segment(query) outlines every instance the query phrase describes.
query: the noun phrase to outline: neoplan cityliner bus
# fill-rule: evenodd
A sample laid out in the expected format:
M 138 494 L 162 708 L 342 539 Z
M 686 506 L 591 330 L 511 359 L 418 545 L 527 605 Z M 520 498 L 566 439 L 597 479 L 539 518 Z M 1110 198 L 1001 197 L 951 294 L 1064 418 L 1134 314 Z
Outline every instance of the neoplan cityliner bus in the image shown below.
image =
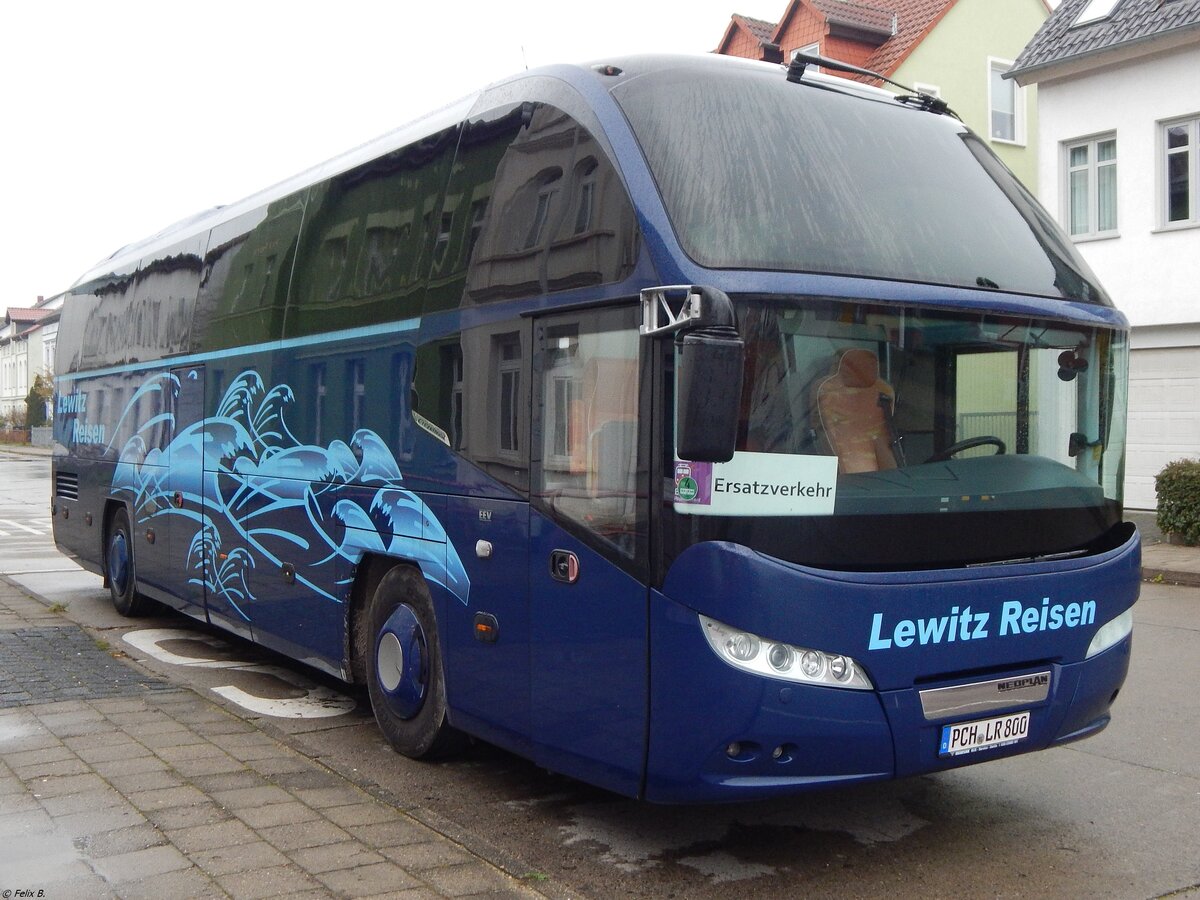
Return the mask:
M 612 791 L 656 801 L 734 800 L 934 771 L 1069 742 L 1102 730 L 1128 669 L 1140 542 L 1121 510 L 1128 326 L 1059 228 L 978 138 L 930 98 L 904 97 L 823 74 L 733 59 L 649 57 L 526 72 L 245 201 L 205 213 L 119 251 L 79 279 L 64 306 L 59 336 L 53 499 L 56 543 L 106 580 L 117 609 L 133 616 L 155 600 L 367 688 L 382 732 L 399 752 L 415 757 L 445 754 L 470 734 Z

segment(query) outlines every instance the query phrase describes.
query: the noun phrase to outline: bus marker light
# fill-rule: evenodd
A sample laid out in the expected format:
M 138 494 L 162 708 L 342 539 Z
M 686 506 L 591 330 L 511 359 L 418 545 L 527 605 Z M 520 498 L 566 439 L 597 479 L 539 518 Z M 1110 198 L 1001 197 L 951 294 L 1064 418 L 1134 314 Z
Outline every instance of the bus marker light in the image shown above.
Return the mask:
M 789 646 L 784 644 L 773 644 L 768 654 L 768 661 L 775 670 L 781 672 L 785 672 L 791 668 L 793 664 L 795 655 Z
M 495 643 L 498 639 L 498 621 L 495 616 L 487 613 L 477 613 L 474 617 L 474 633 L 476 640 L 486 643 Z
M 812 650 L 806 650 L 801 658 L 801 668 L 804 674 L 810 679 L 818 679 L 823 672 L 824 666 L 824 659 L 822 655 Z
M 1110 648 L 1132 633 L 1133 625 L 1132 607 L 1101 626 L 1097 631 L 1089 645 L 1085 658 L 1090 658 Z
M 738 632 L 733 634 L 727 639 L 725 644 L 730 656 L 739 661 L 750 661 L 757 655 L 760 648 L 760 642 L 752 635 Z

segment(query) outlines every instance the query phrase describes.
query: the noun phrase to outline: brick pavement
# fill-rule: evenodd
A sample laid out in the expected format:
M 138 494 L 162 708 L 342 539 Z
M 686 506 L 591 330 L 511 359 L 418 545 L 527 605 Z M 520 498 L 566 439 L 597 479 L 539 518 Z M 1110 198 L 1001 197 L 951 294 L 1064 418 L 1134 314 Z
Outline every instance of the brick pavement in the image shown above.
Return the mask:
M 412 816 L 388 804 L 199 695 L 126 665 L 84 631 L 0 578 L 0 890 L 43 890 L 48 898 L 295 897 L 538 897 L 542 894 Z

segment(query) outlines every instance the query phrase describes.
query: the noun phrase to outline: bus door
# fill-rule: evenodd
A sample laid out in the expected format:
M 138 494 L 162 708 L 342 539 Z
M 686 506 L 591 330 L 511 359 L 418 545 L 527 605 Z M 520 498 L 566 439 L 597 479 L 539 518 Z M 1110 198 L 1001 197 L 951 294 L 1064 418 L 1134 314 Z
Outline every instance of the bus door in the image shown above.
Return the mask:
M 639 792 L 644 762 L 648 695 L 648 592 L 636 573 L 645 560 L 648 509 L 646 463 L 641 430 L 638 316 L 634 308 L 607 308 L 546 317 L 535 324 L 530 551 L 531 695 L 535 760 L 556 770 L 626 794 Z
M 205 366 L 199 365 L 175 368 L 171 372 L 178 391 L 175 399 L 173 437 L 169 445 L 168 499 L 173 511 L 169 530 L 167 558 L 171 575 L 169 604 L 199 618 L 205 618 L 204 559 L 203 525 L 204 521 L 202 420 L 204 414 Z

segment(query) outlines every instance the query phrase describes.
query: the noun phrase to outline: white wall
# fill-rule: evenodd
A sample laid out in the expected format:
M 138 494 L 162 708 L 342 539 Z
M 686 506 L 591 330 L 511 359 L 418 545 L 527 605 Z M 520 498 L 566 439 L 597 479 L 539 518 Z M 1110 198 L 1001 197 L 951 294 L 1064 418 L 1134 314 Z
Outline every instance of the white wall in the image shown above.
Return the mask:
M 1118 237 L 1081 241 L 1076 245 L 1132 325 L 1127 457 L 1124 495 L 1127 508 L 1155 508 L 1154 475 L 1171 459 L 1200 456 L 1200 324 L 1200 228 L 1161 230 L 1162 154 L 1159 122 L 1181 116 L 1200 115 L 1200 44 L 1145 56 L 1078 75 L 1039 83 L 1038 195 L 1044 205 L 1064 224 L 1066 204 L 1063 142 L 1115 131 L 1117 142 Z
M 1117 140 L 1118 218 L 1119 237 L 1080 242 L 1078 247 L 1116 303 L 1135 327 L 1200 321 L 1200 228 L 1158 232 L 1161 180 L 1159 121 L 1183 115 L 1200 115 L 1200 44 L 1063 79 L 1039 82 L 1039 198 L 1061 223 L 1065 219 L 1062 142 L 1114 130 Z

